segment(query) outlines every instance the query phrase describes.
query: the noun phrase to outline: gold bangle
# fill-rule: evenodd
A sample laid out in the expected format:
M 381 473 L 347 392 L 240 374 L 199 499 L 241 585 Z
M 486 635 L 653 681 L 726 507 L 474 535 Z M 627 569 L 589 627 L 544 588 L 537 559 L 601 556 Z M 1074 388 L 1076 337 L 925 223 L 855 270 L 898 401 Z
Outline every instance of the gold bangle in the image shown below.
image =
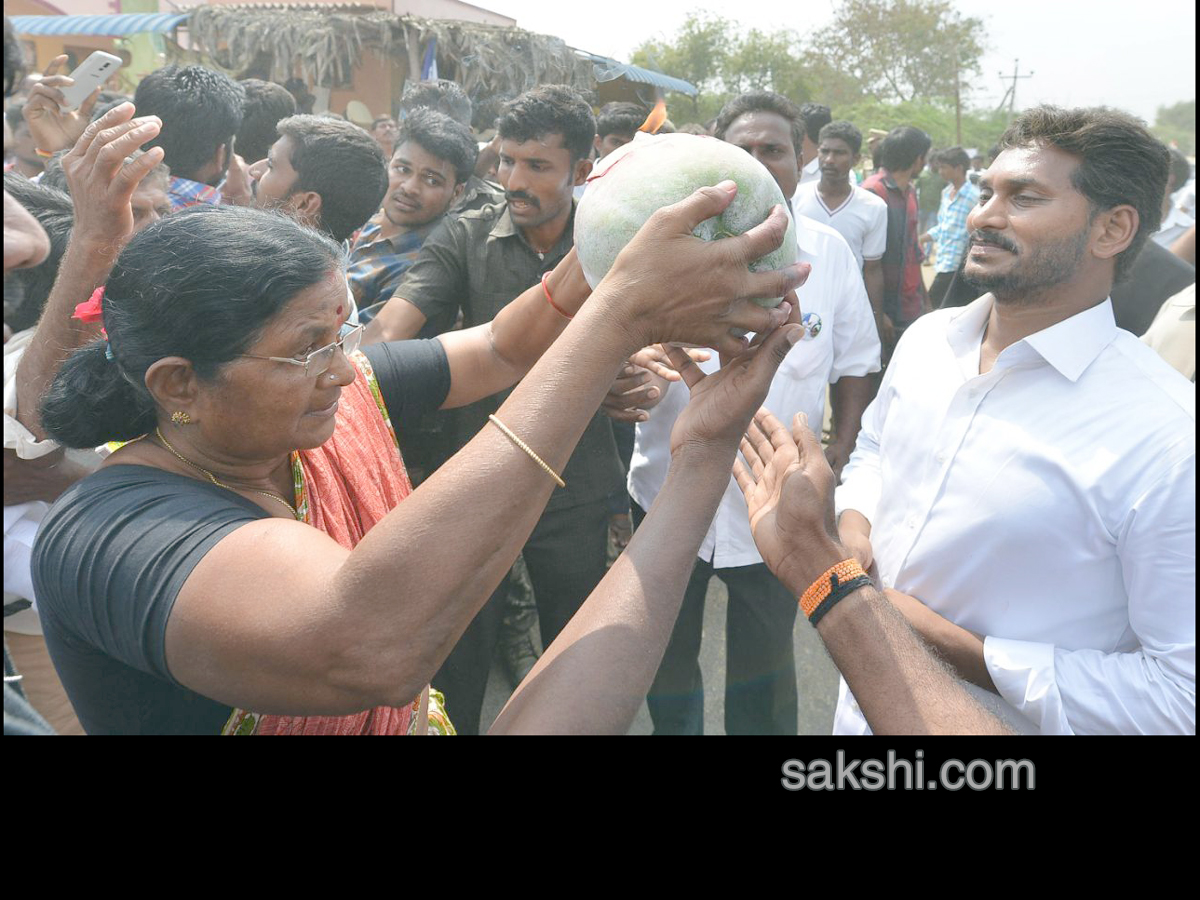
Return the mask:
M 565 481 L 550 467 L 523 441 L 506 426 L 494 415 L 489 415 L 488 420 L 498 428 L 518 447 L 522 450 L 562 488 L 565 488 Z

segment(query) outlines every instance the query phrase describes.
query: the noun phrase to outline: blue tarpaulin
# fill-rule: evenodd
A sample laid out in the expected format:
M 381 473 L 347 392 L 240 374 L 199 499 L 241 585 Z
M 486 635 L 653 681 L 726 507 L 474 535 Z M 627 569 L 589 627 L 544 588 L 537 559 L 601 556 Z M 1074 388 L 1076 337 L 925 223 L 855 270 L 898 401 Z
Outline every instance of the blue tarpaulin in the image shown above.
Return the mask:
M 141 33 L 168 33 L 189 18 L 188 13 L 137 13 L 133 14 L 92 15 L 39 15 L 11 16 L 10 19 L 17 34 L 38 36 L 55 35 L 93 35 L 120 36 Z

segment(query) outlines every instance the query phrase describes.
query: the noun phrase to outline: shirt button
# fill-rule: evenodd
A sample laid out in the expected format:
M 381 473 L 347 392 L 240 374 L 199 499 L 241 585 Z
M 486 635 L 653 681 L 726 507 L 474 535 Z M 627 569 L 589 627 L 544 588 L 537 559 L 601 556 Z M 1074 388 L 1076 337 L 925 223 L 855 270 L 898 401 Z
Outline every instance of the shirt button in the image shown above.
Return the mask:
M 941 464 L 945 462 L 947 457 L 945 453 L 938 452 L 935 458 L 938 463 Z
M 916 525 L 917 525 L 917 521 L 915 517 L 910 517 L 906 525 L 911 529 L 915 529 Z

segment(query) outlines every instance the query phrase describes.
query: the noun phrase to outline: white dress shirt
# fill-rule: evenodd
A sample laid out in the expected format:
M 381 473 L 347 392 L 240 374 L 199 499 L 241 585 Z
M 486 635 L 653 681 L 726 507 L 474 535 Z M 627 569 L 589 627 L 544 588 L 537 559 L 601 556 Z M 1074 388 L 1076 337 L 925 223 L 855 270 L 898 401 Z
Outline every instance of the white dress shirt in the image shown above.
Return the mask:
M 844 376 L 862 376 L 880 369 L 880 344 L 859 268 L 845 240 L 834 230 L 801 216 L 796 218 L 797 239 L 800 246 L 798 261 L 812 264 L 810 277 L 797 293 L 802 312 L 819 315 L 822 327 L 816 337 L 799 340 L 782 363 L 772 383 L 765 405 L 787 424 L 796 412 L 805 411 L 813 428 L 821 428 L 826 386 Z M 641 507 L 648 510 L 664 484 L 670 459 L 670 433 L 677 417 L 689 400 L 689 391 L 683 383 L 672 383 L 659 403 L 650 410 L 649 421 L 638 423 L 628 480 L 630 494 Z M 731 476 L 716 514 L 698 554 L 718 569 L 762 563 L 750 533 L 746 503 Z M 708 374 L 718 369 L 716 358 L 699 366 Z
M 980 347 L 993 300 L 988 294 L 965 308 L 935 311 L 919 319 L 902 337 L 863 425 L 836 496 L 837 510 L 857 509 L 872 523 L 871 540 L 882 583 L 919 599 L 952 622 L 986 637 L 983 656 L 1001 697 L 977 689 L 976 695 L 1020 730 L 1059 734 L 1195 732 L 1195 387 L 1128 332 L 1116 328 L 1110 300 L 1006 347 L 989 373 L 979 374 Z M 866 733 L 868 728 L 843 681 L 834 733 Z
M 49 506 L 40 500 L 4 507 L 4 571 L 3 586 L 6 603 L 15 598 L 34 600 L 30 568 L 32 548 L 39 524 Z M 4 412 L 4 449 L 13 451 L 20 459 L 35 459 L 58 450 L 59 444 L 49 439 L 39 441 L 17 418 L 17 400 L 16 373 L 19 362 L 31 341 L 36 329 L 30 328 L 14 335 L 4 346 L 3 356 L 4 362 L 3 404 Z M 35 610 L 28 609 L 5 618 L 4 630 L 27 634 L 40 634 L 40 627 Z
M 887 234 L 887 203 L 873 192 L 859 187 L 852 187 L 846 199 L 834 209 L 828 208 L 817 187 L 819 182 L 811 182 L 799 188 L 792 203 L 795 215 L 802 215 L 833 228 L 844 237 L 855 255 L 860 269 L 865 260 L 880 260 L 886 250 Z
M 819 157 L 814 156 L 814 158 L 800 168 L 797 189 L 805 184 L 819 180 L 820 178 Z

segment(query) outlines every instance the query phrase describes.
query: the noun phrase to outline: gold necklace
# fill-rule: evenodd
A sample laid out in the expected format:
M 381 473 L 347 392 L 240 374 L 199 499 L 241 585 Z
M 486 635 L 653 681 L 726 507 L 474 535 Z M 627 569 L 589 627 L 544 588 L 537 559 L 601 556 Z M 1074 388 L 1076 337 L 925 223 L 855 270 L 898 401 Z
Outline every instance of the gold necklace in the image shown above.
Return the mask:
M 232 491 L 236 489 L 220 481 L 209 471 L 185 458 L 170 444 L 162 433 L 160 428 L 156 426 L 156 435 L 166 448 L 182 462 L 194 469 L 201 472 L 207 476 L 213 484 Z M 271 498 L 284 504 L 291 512 L 293 517 L 297 517 L 297 509 L 281 496 L 276 493 L 249 488 L 242 488 L 257 494 Z

